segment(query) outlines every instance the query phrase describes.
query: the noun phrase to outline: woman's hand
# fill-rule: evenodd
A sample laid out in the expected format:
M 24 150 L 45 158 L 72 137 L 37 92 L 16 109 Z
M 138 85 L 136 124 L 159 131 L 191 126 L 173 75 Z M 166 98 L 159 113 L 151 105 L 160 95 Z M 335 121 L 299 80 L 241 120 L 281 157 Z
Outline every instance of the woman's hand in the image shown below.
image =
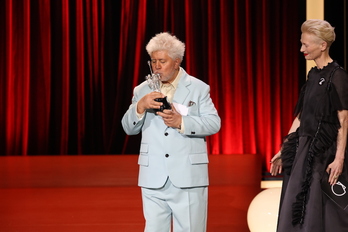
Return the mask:
M 329 179 L 328 180 L 331 185 L 333 185 L 337 183 L 338 178 L 341 174 L 342 173 L 344 160 L 343 159 L 335 158 L 335 160 L 331 163 L 328 166 L 326 170 L 326 171 L 329 175 Z
M 281 153 L 280 151 L 271 159 L 271 163 L 270 172 L 272 176 L 275 176 L 281 173 L 282 171 L 282 166 Z

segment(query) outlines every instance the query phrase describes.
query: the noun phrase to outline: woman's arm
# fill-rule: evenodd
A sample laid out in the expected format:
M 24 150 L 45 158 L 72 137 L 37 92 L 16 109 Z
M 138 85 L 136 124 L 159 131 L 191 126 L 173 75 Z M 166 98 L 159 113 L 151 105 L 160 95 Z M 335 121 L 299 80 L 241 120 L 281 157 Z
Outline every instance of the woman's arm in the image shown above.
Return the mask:
M 298 117 L 296 117 L 293 122 L 291 127 L 288 133 L 289 134 L 296 131 L 297 129 L 300 125 L 300 121 Z
M 275 176 L 281 173 L 282 171 L 282 170 L 281 151 L 278 151 L 276 155 L 272 158 L 271 163 L 270 172 L 272 176 Z M 293 122 L 288 133 L 289 134 L 295 132 L 300 125 L 300 121 L 298 117 L 296 117 Z
M 337 148 L 334 161 L 328 165 L 327 170 L 326 170 L 329 174 L 329 183 L 334 185 L 337 181 L 338 176 L 342 173 L 345 156 L 345 152 L 347 144 L 348 122 L 348 110 L 341 110 L 343 111 L 338 111 L 338 116 L 340 123 L 341 127 L 338 131 L 337 140 Z

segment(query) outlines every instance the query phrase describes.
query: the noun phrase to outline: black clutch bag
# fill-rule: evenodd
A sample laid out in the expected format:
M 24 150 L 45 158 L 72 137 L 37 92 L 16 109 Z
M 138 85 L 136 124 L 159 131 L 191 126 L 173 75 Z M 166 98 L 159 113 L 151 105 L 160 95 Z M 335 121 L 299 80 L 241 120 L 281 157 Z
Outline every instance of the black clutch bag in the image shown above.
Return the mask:
M 340 176 L 339 177 L 336 184 L 331 186 L 329 182 L 328 184 L 328 174 L 326 173 L 322 181 L 321 188 L 322 186 L 322 191 L 333 201 L 340 207 L 344 210 L 348 207 L 348 195 L 347 190 L 348 182 L 344 177 Z

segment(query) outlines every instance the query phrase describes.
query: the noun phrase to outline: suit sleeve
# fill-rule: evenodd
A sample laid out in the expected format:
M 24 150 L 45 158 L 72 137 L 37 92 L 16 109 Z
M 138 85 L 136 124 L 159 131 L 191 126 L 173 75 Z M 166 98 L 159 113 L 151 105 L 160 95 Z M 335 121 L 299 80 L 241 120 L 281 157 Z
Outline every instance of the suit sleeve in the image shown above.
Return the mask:
M 142 118 L 138 118 L 136 111 L 137 103 L 139 99 L 139 95 L 138 97 L 136 93 L 136 88 L 134 91 L 133 99 L 132 97 L 132 103 L 129 108 L 124 115 L 121 121 L 123 129 L 127 135 L 134 135 L 139 134 L 143 125 L 146 114 Z

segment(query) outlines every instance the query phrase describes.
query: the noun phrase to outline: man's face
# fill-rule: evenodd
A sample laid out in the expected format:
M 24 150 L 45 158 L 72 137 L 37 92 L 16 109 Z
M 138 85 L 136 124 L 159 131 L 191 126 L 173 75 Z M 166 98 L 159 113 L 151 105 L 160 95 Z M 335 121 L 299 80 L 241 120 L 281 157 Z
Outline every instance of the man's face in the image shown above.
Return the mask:
M 174 60 L 170 57 L 168 56 L 167 51 L 156 51 L 151 53 L 151 65 L 154 73 L 156 73 L 160 74 L 162 83 L 166 83 L 168 82 L 170 83 L 175 79 L 178 73 L 180 64 L 179 59 Z

